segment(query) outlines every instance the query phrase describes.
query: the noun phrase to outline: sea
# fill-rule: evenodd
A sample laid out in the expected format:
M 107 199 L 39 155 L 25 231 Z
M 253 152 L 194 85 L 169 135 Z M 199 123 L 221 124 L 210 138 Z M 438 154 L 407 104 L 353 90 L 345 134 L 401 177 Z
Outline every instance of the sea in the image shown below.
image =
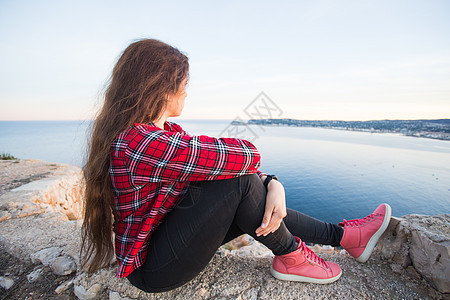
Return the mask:
M 346 219 L 360 218 L 369 214 L 381 203 L 390 203 L 394 215 L 400 217 L 406 214 L 423 214 L 430 215 L 450 213 L 450 141 L 437 140 L 404 136 L 398 134 L 374 133 L 317 128 L 295 127 L 240 126 L 234 127 L 229 120 L 176 120 L 189 134 L 228 137 L 233 134 L 247 136 L 253 142 L 260 152 L 262 157 L 260 170 L 266 173 L 276 175 L 285 187 L 287 206 L 322 220 L 336 223 Z M 0 121 L 0 153 L 8 153 L 22 159 L 38 159 L 46 161 L 82 166 L 86 156 L 87 134 L 91 121 Z

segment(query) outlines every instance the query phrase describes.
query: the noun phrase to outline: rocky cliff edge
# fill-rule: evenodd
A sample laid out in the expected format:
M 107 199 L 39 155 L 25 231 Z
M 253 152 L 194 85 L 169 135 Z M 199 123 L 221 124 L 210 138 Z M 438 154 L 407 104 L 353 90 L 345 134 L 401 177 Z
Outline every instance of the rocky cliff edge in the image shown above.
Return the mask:
M 431 217 L 422 215 L 408 215 L 401 218 L 392 218 L 388 229 L 379 242 L 372 256 L 366 264 L 358 263 L 343 250 L 317 245 L 312 246 L 313 250 L 323 258 L 339 263 L 344 272 L 341 279 L 330 285 L 319 285 L 280 281 L 273 278 L 269 272 L 272 255 L 268 249 L 248 236 L 242 236 L 219 249 L 207 268 L 193 280 L 184 286 L 166 293 L 154 294 L 145 293 L 131 286 L 126 279 L 115 278 L 116 263 L 89 276 L 80 268 L 79 258 L 81 215 L 81 169 L 72 166 L 28 160 L 15 161 L 0 161 L 0 298 L 5 299 L 203 299 L 372 299 L 450 299 L 450 215 L 444 214 Z

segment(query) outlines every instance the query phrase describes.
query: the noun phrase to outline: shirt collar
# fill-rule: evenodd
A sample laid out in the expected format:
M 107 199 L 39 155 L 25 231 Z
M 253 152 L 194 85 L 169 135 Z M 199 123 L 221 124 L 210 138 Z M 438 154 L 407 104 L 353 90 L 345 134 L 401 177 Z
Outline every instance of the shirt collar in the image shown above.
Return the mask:
M 167 121 L 164 124 L 164 130 L 171 132 L 173 131 L 173 124 L 171 122 Z M 161 128 L 160 128 L 153 123 L 145 124 L 147 123 L 134 123 L 134 126 L 137 127 L 142 125 L 150 127 L 154 127 L 161 130 Z

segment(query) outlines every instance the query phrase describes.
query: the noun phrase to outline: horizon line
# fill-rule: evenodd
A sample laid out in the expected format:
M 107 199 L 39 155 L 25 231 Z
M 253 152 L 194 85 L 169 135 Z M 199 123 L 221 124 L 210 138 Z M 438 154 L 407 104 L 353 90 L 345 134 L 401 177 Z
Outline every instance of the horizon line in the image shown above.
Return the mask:
M 255 120 L 284 120 L 291 119 L 289 120 L 310 121 L 334 121 L 357 122 L 380 121 L 421 121 L 444 120 L 450 120 L 450 118 L 431 118 L 409 119 L 378 119 L 356 120 L 332 119 L 307 119 L 285 118 L 261 118 L 257 119 L 241 119 L 242 121 Z M 0 122 L 74 122 L 72 121 L 87 122 L 94 121 L 94 119 L 33 119 L 29 120 L 21 119 L 15 120 L 0 120 Z M 216 118 L 212 119 L 204 118 L 178 118 L 175 120 L 173 118 L 169 118 L 169 121 L 176 121 L 176 120 L 183 121 L 196 121 L 200 120 L 209 121 L 235 121 L 236 118 L 232 119 L 228 118 L 223 118 L 218 119 Z

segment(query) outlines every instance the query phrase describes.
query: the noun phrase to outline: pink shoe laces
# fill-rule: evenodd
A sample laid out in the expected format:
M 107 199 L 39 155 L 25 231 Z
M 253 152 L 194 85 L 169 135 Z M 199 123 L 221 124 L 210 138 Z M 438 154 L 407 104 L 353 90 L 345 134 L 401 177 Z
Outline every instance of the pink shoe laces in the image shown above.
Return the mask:
M 355 227 L 363 226 L 365 223 L 371 221 L 369 220 L 374 220 L 377 215 L 378 217 L 378 214 L 371 214 L 361 219 L 348 220 L 344 219 L 343 222 L 341 222 L 337 225 L 342 226 L 350 226 L 352 227 L 357 226 Z
M 299 244 L 299 248 L 301 248 L 301 250 L 307 258 L 315 263 L 323 266 L 328 269 L 329 268 L 328 265 L 325 260 L 319 257 L 310 249 L 309 249 L 303 241 L 302 240 Z

